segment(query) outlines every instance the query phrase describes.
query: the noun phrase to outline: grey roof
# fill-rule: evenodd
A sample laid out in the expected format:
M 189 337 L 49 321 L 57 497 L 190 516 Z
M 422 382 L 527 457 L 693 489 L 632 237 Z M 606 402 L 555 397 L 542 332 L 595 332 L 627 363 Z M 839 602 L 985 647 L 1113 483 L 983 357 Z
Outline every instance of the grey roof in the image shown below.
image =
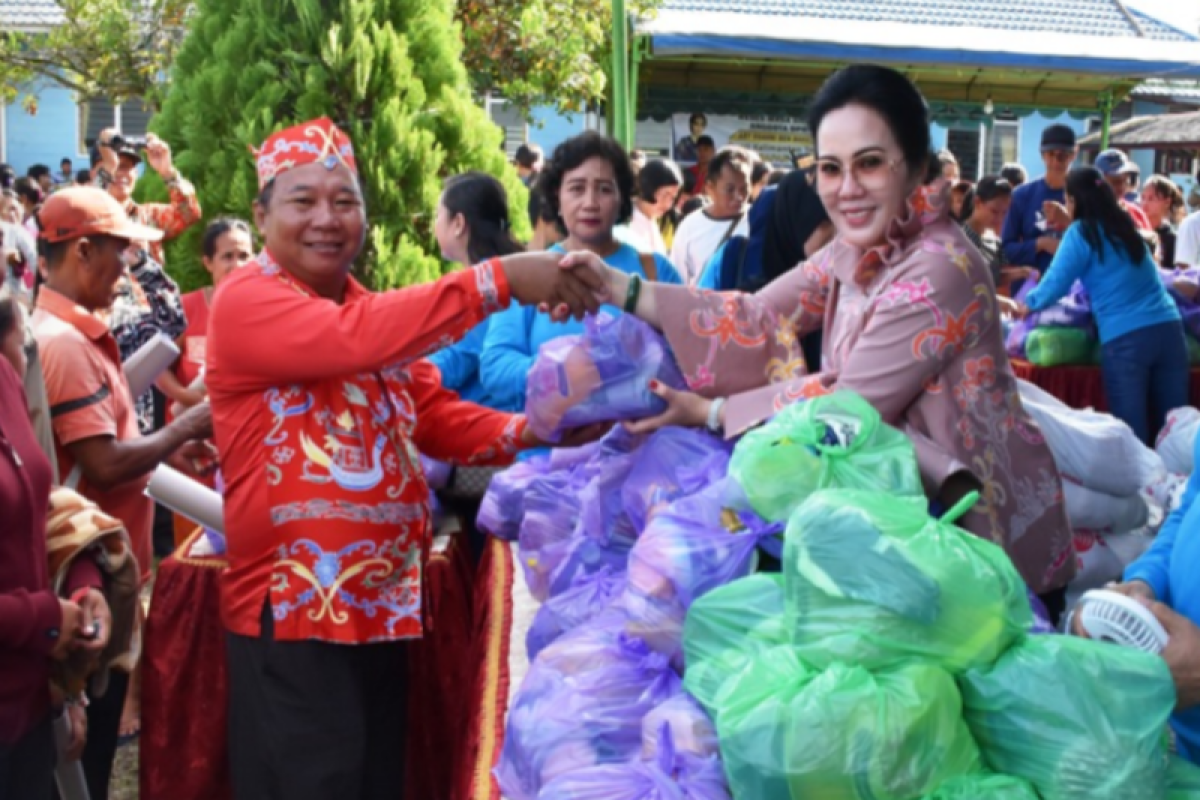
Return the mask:
M 731 12 L 757 16 L 807 17 L 830 20 L 981 28 L 1015 32 L 1040 32 L 1092 37 L 1145 38 L 1161 41 L 1197 41 L 1196 37 L 1113 0 L 665 0 L 662 10 L 701 12 Z
M 1135 88 L 1132 93 L 1135 98 L 1153 99 L 1163 99 L 1182 104 L 1191 103 L 1200 104 L 1200 82 L 1181 82 L 1162 80 L 1149 80 Z
M 1200 112 L 1137 117 L 1114 126 L 1110 131 L 1109 147 L 1131 148 L 1148 147 L 1189 149 L 1200 145 Z M 1093 133 L 1081 139 L 1080 144 L 1085 147 L 1099 147 L 1100 133 Z
M 54 0 L 0 0 L 0 29 L 43 29 L 59 24 L 63 17 L 62 7 Z

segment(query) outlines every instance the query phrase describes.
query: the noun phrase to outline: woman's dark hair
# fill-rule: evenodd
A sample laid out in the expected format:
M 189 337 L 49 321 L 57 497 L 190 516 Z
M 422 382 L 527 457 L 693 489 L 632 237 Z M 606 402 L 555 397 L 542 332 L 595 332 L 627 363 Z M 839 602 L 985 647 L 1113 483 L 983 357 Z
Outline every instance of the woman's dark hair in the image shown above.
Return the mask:
M 678 166 L 672 161 L 661 159 L 654 159 L 646 163 L 640 171 L 637 180 L 639 198 L 646 202 L 653 203 L 659 190 L 664 187 L 673 187 L 682 186 L 684 182 L 682 174 Z
M 977 184 L 969 188 L 964 198 L 958 220 L 964 223 L 973 216 L 977 203 L 985 203 L 1000 197 L 1011 197 L 1014 189 L 1009 181 L 1001 176 L 991 175 L 982 178 Z
M 205 258 L 213 258 L 216 254 L 218 240 L 225 234 L 234 230 L 239 230 L 251 236 L 251 229 L 247 222 L 237 218 L 229 217 L 221 217 L 210 222 L 203 233 L 202 242 L 202 252 Z
M 1011 185 L 1013 189 L 1017 188 L 1025 183 L 1028 179 L 1026 170 L 1021 164 L 1013 162 L 1005 164 L 1000 171 L 1000 176 L 1006 179 Z
M 812 135 L 816 141 L 822 121 L 831 112 L 852 104 L 860 104 L 873 110 L 883 117 L 900 147 L 910 175 L 924 175 L 931 149 L 930 125 L 928 105 L 913 83 L 900 73 L 892 69 L 874 65 L 852 65 L 835 72 L 821 87 L 811 104 L 808 119 Z
M 467 254 L 473 264 L 523 251 L 523 247 L 512 238 L 507 196 L 503 186 L 496 178 L 484 173 L 472 171 L 447 179 L 444 186 L 441 202 L 451 215 L 463 215 L 468 231 Z
M 689 126 L 699 121 L 703 122 L 707 126 L 708 122 L 707 118 L 705 114 L 700 112 L 696 112 L 691 114 L 689 118 Z
M 35 205 L 40 204 L 43 200 L 43 193 L 40 187 L 32 178 L 27 177 L 23 177 L 18 179 L 14 182 L 13 189 L 18 197 Z
M 561 143 L 546 164 L 537 182 L 536 190 L 553 214 L 562 233 L 567 234 L 561 215 L 560 194 L 565 174 L 578 168 L 591 158 L 601 158 L 609 162 L 613 170 L 620 199 L 620 207 L 616 221 L 618 225 L 626 223 L 632 215 L 634 184 L 633 167 L 625 150 L 616 140 L 594 131 L 587 131 Z
M 17 177 L 14 168 L 7 164 L 0 164 L 0 188 L 7 190 L 12 189 Z
M 772 165 L 768 162 L 758 160 L 753 163 L 751 170 L 750 181 L 751 185 L 755 185 L 766 179 L 773 170 Z
M 1116 195 L 1097 169 L 1090 166 L 1073 168 L 1067 176 L 1066 193 L 1074 202 L 1074 221 L 1080 223 L 1085 240 L 1097 255 L 1102 254 L 1104 239 L 1108 240 L 1114 248 L 1124 248 L 1130 259 L 1137 264 L 1143 263 L 1148 252 L 1146 242 L 1139 233 L 1131 215 L 1119 205 Z

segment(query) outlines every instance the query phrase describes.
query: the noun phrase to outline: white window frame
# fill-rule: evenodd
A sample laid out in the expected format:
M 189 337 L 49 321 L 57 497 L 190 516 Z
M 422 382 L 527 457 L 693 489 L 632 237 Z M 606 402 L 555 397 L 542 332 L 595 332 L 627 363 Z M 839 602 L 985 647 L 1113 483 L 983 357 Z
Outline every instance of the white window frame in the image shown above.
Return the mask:
M 1020 117 L 1011 120 L 1007 119 L 1001 120 L 992 119 L 992 129 L 998 126 L 1015 129 L 1016 133 L 1016 155 L 1014 160 L 1019 162 L 1021 150 L 1023 130 L 1023 123 Z M 985 134 L 985 155 L 984 162 L 988 161 L 990 157 L 990 143 Z M 977 177 L 982 178 L 986 173 L 986 164 L 981 164 L 981 174 Z M 1003 165 L 1002 163 L 997 169 L 997 174 Z
M 89 101 L 81 101 L 76 99 L 75 136 L 76 146 L 83 149 L 77 153 L 77 157 L 85 160 L 85 162 L 90 162 L 90 149 L 84 139 L 86 132 L 86 127 L 82 118 L 83 110 L 87 108 Z M 123 132 L 122 121 L 122 104 L 111 105 L 113 112 L 112 126 L 119 132 Z M 111 127 L 105 124 L 101 129 L 105 127 Z

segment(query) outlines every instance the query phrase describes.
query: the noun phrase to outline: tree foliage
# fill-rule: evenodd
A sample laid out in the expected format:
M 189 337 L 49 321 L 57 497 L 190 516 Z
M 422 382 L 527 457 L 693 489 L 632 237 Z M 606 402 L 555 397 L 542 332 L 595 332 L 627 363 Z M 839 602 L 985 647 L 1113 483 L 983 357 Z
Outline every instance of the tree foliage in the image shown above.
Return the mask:
M 459 36 L 452 22 L 452 0 L 199 0 L 189 33 L 180 50 L 162 112 L 151 121 L 151 128 L 173 146 L 179 170 L 196 184 L 207 219 L 227 213 L 249 218 L 257 186 L 250 144 L 258 145 L 272 132 L 310 118 L 328 115 L 346 130 L 353 141 L 367 199 L 370 226 L 367 247 L 357 269 L 375 287 L 392 287 L 433 279 L 441 270 L 432 233 L 442 177 L 471 169 L 487 171 L 504 181 L 513 210 L 524 209 L 527 195 L 501 150 L 502 133 L 471 98 Z M 167 266 L 188 288 L 206 279 L 198 260 L 200 230 L 194 229 L 170 246 Z M 520 212 L 512 214 L 518 234 L 528 232 L 527 218 Z
M 59 23 L 43 31 L 7 31 L 0 34 L 0 92 L 7 103 L 39 83 L 49 82 L 73 90 L 80 99 L 105 98 L 115 103 L 138 97 L 154 108 L 161 96 L 162 80 L 176 54 L 192 0 L 55 0 L 60 12 Z M 36 105 L 36 95 L 28 94 L 27 105 Z
M 457 0 L 456 18 L 463 29 L 466 63 L 476 92 L 493 91 L 526 110 L 535 105 L 552 105 L 565 112 L 577 112 L 604 99 L 611 58 L 612 0 Z M 629 0 L 626 10 L 631 14 L 650 15 L 662 0 Z

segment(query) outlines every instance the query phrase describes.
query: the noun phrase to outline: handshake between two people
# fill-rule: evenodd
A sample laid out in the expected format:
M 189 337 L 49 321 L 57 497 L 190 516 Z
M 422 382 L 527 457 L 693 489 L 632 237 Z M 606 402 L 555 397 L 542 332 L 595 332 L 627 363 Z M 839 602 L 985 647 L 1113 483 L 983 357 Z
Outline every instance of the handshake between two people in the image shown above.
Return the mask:
M 500 259 L 509 285 L 512 298 L 523 305 L 536 307 L 541 311 L 549 314 L 554 321 L 559 322 L 572 318 L 579 320 L 590 313 L 594 313 L 605 303 L 614 303 L 611 270 L 598 255 L 588 252 L 577 252 L 566 254 L 551 252 L 513 254 Z

